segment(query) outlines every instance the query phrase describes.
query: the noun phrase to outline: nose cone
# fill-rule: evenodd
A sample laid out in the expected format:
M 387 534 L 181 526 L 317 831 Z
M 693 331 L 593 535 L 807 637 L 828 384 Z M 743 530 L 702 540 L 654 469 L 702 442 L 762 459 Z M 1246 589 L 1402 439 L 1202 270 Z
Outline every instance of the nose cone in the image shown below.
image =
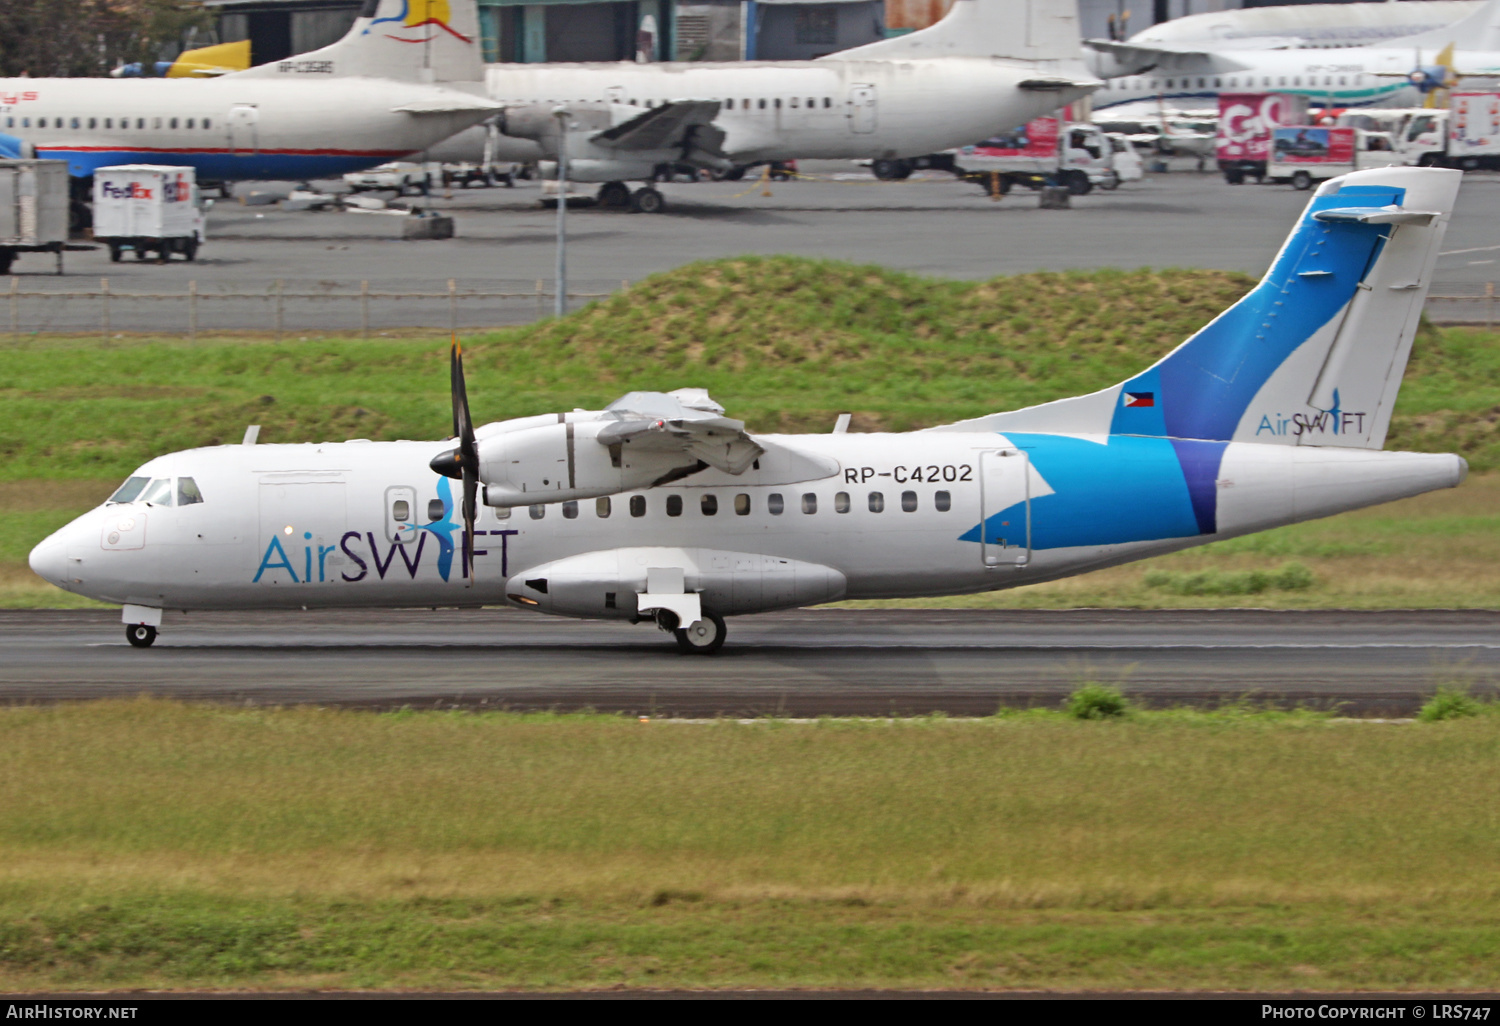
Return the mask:
M 57 537 L 53 536 L 34 547 L 29 556 L 29 565 L 35 573 L 50 583 L 66 587 L 67 562 L 64 545 Z
M 462 479 L 462 464 L 460 458 L 460 453 L 458 449 L 453 449 L 439 454 L 430 461 L 429 465 L 432 470 L 443 476 L 455 479 Z

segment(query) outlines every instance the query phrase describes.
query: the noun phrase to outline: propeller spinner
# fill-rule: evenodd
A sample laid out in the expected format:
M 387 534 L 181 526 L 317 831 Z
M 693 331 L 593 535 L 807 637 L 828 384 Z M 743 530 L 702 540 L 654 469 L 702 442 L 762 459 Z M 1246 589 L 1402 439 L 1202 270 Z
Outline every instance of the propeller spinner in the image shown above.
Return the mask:
M 469 584 L 473 585 L 474 573 L 472 554 L 477 513 L 478 467 L 477 447 L 468 405 L 462 362 L 461 346 L 455 335 L 452 341 L 450 356 L 450 370 L 453 422 L 453 434 L 459 443 L 457 448 L 439 454 L 430 461 L 430 468 L 441 475 L 462 481 L 462 515 L 464 523 L 464 558 Z

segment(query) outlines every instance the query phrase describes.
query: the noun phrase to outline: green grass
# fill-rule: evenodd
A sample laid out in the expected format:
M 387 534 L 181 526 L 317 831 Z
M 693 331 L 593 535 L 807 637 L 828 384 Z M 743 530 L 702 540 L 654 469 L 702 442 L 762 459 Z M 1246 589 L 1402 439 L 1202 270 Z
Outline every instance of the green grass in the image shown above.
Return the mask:
M 1247 276 L 1215 271 L 1037 273 L 981 282 L 946 281 L 830 261 L 746 257 L 691 265 L 659 275 L 563 319 L 464 339 L 473 413 L 481 421 L 604 404 L 629 390 L 702 386 L 756 431 L 829 430 L 838 411 L 853 411 L 853 430 L 916 428 L 1089 391 L 1127 378 L 1182 341 L 1254 284 Z M 140 463 L 165 451 L 238 440 L 248 423 L 261 423 L 263 442 L 435 437 L 447 432 L 450 421 L 445 338 L 315 339 L 280 343 L 253 337 L 202 340 L 35 338 L 4 347 L 0 373 L 0 506 L 9 526 L 0 536 L 0 607 L 84 602 L 41 584 L 24 566 L 25 552 L 49 530 L 96 502 Z M 1268 533 L 1055 584 L 923 604 L 1024 606 L 1119 605 L 1474 606 L 1500 606 L 1500 540 L 1500 495 L 1483 472 L 1500 467 L 1500 337 L 1478 330 L 1428 327 L 1420 333 L 1392 423 L 1388 448 L 1460 452 L 1480 477 L 1455 492 Z M 1255 587 L 1290 561 L 1305 565 L 1313 578 L 1305 588 Z M 1148 573 L 1168 574 L 1182 585 L 1147 586 Z
M 690 725 L 605 717 L 243 709 L 134 700 L 0 711 L 0 987 L 367 987 L 832 986 L 965 987 L 1494 988 L 1500 981 L 1493 954 L 1500 939 L 1500 715 L 1403 724 L 1353 723 L 1311 714 L 1148 712 L 1090 721 L 1030 712 L 991 719 Z

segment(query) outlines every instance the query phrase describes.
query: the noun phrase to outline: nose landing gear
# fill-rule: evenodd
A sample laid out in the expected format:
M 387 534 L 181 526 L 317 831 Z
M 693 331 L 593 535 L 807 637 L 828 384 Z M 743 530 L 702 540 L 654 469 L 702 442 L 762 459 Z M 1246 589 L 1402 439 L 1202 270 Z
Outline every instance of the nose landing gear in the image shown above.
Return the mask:
M 132 646 L 139 648 L 146 648 L 151 646 L 157 638 L 157 627 L 144 624 L 128 624 L 125 629 L 127 639 Z

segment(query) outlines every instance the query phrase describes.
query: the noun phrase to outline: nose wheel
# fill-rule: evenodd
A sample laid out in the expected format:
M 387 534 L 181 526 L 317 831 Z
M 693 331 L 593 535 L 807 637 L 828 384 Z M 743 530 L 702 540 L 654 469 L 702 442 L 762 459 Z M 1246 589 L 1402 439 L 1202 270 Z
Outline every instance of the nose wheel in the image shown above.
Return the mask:
M 126 626 L 125 630 L 127 639 L 132 646 L 139 648 L 147 648 L 153 644 L 157 636 L 157 629 L 153 626 L 141 624 L 132 624 Z
M 727 630 L 724 620 L 716 614 L 704 612 L 698 622 L 687 628 L 678 628 L 673 631 L 680 652 L 684 654 L 709 655 L 716 653 L 722 646 L 726 638 Z

